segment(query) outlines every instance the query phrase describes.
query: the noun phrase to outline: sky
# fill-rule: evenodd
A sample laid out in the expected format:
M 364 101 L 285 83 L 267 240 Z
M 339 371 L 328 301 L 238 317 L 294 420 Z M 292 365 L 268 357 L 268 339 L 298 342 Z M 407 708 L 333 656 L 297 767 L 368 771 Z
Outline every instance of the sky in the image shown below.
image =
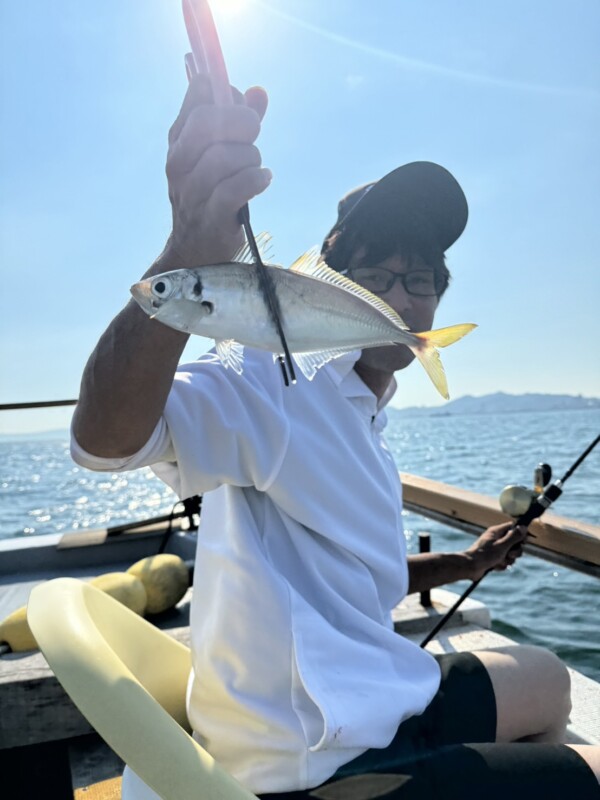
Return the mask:
M 243 89 L 256 84 L 266 87 L 271 101 L 257 145 L 274 178 L 267 192 L 250 203 L 253 228 L 271 232 L 275 260 L 285 266 L 323 238 L 335 220 L 337 202 L 348 190 L 413 160 L 430 160 L 453 172 L 468 197 L 470 214 L 466 232 L 447 254 L 453 281 L 437 312 L 436 326 L 475 321 L 478 330 L 443 353 L 451 396 L 536 392 L 600 396 L 599 320 L 600 100 L 600 4 L 595 0 L 453 0 L 375 0 L 215 0 L 211 3 L 232 83 Z M 178 112 L 187 84 L 183 59 L 189 49 L 179 0 L 107 0 L 93 4 L 72 0 L 31 0 L 26 4 L 0 1 L 0 403 L 76 398 L 82 369 L 101 332 L 129 298 L 129 289 L 159 254 L 171 229 L 165 170 L 167 132 Z M 0 412 L 0 434 L 65 427 L 72 410 Z M 440 405 L 441 400 L 418 363 L 399 374 L 395 406 Z M 207 340 L 192 336 L 184 358 L 195 358 L 211 345 Z

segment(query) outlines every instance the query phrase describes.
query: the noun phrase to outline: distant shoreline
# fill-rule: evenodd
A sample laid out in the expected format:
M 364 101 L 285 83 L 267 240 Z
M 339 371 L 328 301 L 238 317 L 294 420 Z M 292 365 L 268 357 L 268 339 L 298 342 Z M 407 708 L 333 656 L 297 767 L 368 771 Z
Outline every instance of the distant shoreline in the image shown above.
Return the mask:
M 600 410 L 600 398 L 587 398 L 576 395 L 531 394 L 511 395 L 500 392 L 479 397 L 464 396 L 441 406 L 424 406 L 401 408 L 389 406 L 388 411 L 395 416 L 412 417 L 449 417 L 453 416 L 525 413 L 541 413 L 557 411 L 579 411 Z M 0 433 L 0 443 L 36 441 L 69 440 L 69 430 L 65 429 L 17 433 Z
M 432 407 L 388 408 L 392 413 L 407 416 L 439 417 L 472 416 L 485 416 L 497 414 L 508 414 L 531 413 L 533 414 L 559 412 L 596 411 L 600 410 L 600 403 L 595 406 L 583 407 L 561 408 L 557 407 L 553 408 L 529 409 L 517 408 L 513 409 L 469 411 L 447 411 L 442 407 Z
M 526 394 L 512 395 L 501 392 L 478 397 L 468 395 L 449 402 L 443 406 L 427 407 L 411 407 L 400 409 L 394 408 L 393 412 L 405 416 L 451 416 L 472 414 L 477 415 L 507 413 L 539 413 L 555 411 L 600 410 L 600 398 L 588 398 L 578 395 Z

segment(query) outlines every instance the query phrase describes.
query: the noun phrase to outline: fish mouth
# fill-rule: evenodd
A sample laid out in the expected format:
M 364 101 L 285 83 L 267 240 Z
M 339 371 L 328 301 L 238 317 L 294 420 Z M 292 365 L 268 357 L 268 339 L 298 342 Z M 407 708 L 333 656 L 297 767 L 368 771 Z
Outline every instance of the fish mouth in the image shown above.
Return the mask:
M 153 296 L 150 282 L 145 279 L 134 284 L 130 287 L 130 291 L 133 297 L 143 310 L 148 314 L 154 314 L 160 305 Z

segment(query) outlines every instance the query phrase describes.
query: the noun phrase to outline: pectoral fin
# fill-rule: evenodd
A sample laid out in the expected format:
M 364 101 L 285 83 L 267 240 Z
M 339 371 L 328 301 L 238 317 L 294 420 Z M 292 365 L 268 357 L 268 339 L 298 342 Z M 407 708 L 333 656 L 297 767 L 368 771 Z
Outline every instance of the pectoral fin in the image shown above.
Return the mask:
M 232 339 L 227 340 L 215 340 L 215 346 L 217 355 L 221 362 L 225 368 L 232 368 L 238 374 L 242 375 L 243 356 L 244 346 Z

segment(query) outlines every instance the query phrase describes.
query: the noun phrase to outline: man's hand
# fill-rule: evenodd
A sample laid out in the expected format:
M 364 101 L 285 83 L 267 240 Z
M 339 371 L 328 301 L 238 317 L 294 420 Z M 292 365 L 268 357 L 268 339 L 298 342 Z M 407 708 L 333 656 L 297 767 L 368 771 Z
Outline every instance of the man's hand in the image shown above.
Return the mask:
M 231 258 L 244 239 L 237 213 L 249 199 L 263 191 L 270 181 L 270 172 L 262 168 L 260 153 L 254 145 L 267 104 L 267 94 L 260 88 L 249 89 L 244 96 L 234 90 L 235 105 L 214 106 L 208 77 L 200 75 L 192 78 L 179 115 L 170 132 L 167 172 L 173 215 L 172 231 L 164 251 L 146 274 L 151 275 L 170 269 L 191 267 Z M 73 422 L 73 430 L 78 443 L 91 454 L 111 458 L 121 458 L 134 454 L 148 441 L 162 413 L 187 336 L 149 319 L 131 300 L 103 334 L 86 366 Z
M 489 569 L 503 570 L 515 563 L 516 559 L 522 555 L 523 551 L 522 545 L 527 535 L 527 529 L 522 526 L 515 526 L 513 521 L 488 528 L 465 553 L 468 560 L 470 573 L 468 577 L 472 580 L 479 580 Z
M 435 587 L 463 579 L 478 580 L 490 569 L 503 570 L 510 566 L 521 556 L 523 551 L 522 544 L 527 535 L 527 529 L 521 526 L 515 527 L 513 521 L 488 528 L 467 551 L 452 553 L 427 553 L 408 556 L 409 580 L 409 593 L 425 591 Z
M 261 155 L 254 143 L 260 132 L 260 125 L 267 106 L 267 94 L 257 86 L 242 94 L 232 88 L 235 104 L 230 106 L 213 105 L 210 83 L 207 75 L 198 75 L 192 78 L 180 112 L 169 133 L 169 146 L 166 168 L 173 219 L 171 235 L 160 260 L 160 269 L 190 267 L 230 258 L 244 241 L 238 214 L 243 205 L 266 188 L 271 180 L 270 170 L 261 167 Z

